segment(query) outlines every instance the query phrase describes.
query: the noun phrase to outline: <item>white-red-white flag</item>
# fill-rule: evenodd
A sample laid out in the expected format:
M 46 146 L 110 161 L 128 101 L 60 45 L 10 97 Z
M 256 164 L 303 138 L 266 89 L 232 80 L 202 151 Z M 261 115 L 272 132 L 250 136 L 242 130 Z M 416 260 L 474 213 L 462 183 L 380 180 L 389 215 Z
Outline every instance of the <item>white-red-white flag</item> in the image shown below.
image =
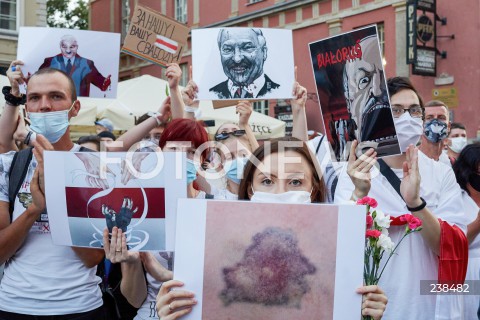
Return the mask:
M 159 35 L 157 35 L 156 38 L 155 46 L 159 47 L 161 49 L 165 50 L 165 51 L 173 54 L 177 51 L 178 47 L 178 43 L 175 41 L 166 37 Z

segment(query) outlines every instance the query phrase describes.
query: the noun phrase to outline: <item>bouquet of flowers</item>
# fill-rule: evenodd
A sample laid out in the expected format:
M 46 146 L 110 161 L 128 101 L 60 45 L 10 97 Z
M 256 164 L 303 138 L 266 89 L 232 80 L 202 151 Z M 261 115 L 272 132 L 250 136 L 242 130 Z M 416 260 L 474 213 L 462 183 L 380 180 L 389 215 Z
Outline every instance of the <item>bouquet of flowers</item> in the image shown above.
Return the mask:
M 400 244 L 406 236 L 422 229 L 422 221 L 411 214 L 406 214 L 393 218 L 387 215 L 377 208 L 377 201 L 369 197 L 365 197 L 357 200 L 357 204 L 362 205 L 366 205 L 366 219 L 367 223 L 366 236 L 364 274 L 364 279 L 365 285 L 377 285 L 380 279 L 386 266 Z M 399 242 L 395 245 L 389 237 L 388 230 L 389 226 L 400 226 L 405 224 L 405 232 Z M 385 253 L 389 256 L 380 271 L 380 263 Z M 363 319 L 372 319 L 368 316 Z

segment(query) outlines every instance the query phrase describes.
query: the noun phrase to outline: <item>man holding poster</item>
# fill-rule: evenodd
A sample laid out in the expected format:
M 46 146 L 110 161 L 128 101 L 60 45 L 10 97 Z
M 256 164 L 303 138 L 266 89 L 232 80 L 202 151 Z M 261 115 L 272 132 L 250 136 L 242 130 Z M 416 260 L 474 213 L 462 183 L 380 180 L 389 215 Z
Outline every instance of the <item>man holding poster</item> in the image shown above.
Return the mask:
M 0 264 L 6 262 L 4 273 L 0 287 L 0 320 L 50 318 L 59 316 L 63 319 L 104 319 L 101 295 L 98 285 L 100 279 L 95 276 L 96 266 L 103 258 L 103 251 L 53 245 L 45 202 L 43 164 L 43 150 L 79 151 L 80 147 L 71 141 L 69 133 L 69 119 L 77 115 L 80 109 L 72 79 L 60 70 L 47 68 L 38 71 L 30 77 L 27 94 L 27 108 L 33 128 L 37 130 L 31 161 L 20 161 L 21 157 L 13 151 L 0 155 Z M 11 85 L 10 96 L 20 97 L 19 84 L 23 76 L 19 66 L 22 62 L 16 61 L 9 68 L 8 75 Z M 23 171 L 25 176 L 16 197 L 11 201 L 10 183 Z M 10 97 L 10 108 L 19 106 L 17 102 Z

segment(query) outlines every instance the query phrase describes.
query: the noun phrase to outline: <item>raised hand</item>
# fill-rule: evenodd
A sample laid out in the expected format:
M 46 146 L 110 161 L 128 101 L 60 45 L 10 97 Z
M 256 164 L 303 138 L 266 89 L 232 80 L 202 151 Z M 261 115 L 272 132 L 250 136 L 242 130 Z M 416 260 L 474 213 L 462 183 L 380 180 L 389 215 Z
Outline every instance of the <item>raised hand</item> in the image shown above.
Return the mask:
M 11 88 L 11 94 L 18 97 L 20 96 L 20 88 L 19 90 L 20 85 L 26 83 L 26 79 L 24 77 L 21 68 L 21 66 L 25 64 L 20 60 L 13 60 L 7 70 L 6 74 L 9 80 Z M 13 66 L 15 70 L 11 70 Z
M 410 144 L 406 151 L 406 160 L 403 164 L 403 178 L 400 185 L 400 192 L 407 206 L 412 208 L 420 206 L 422 204 L 422 200 L 420 198 L 420 185 L 421 177 L 419 172 L 418 163 L 418 148 Z
M 167 68 L 165 72 L 165 75 L 169 84 L 170 89 L 177 88 L 179 84 L 180 79 L 182 75 L 182 73 L 181 69 L 177 63 L 169 63 Z
M 189 81 L 186 86 L 182 91 L 182 97 L 183 101 L 186 106 L 193 106 L 194 103 L 197 97 L 198 89 L 198 88 L 197 84 L 193 81 L 192 76 L 192 68 L 190 65 L 189 76 Z
M 239 116 L 239 126 L 242 128 L 248 125 L 249 119 L 253 111 L 253 109 L 252 104 L 248 101 L 239 101 L 236 107 L 236 112 Z
M 355 152 L 358 143 L 357 140 L 354 140 L 350 148 L 350 153 L 347 168 L 347 172 L 355 186 L 354 195 L 359 198 L 362 198 L 368 195 L 371 187 L 371 176 L 370 171 L 373 166 L 376 162 L 376 156 L 377 154 L 373 148 L 369 149 L 368 151 L 363 154 L 357 159 Z
M 139 252 L 129 251 L 127 247 L 127 241 L 125 235 L 120 228 L 114 227 L 111 232 L 111 239 L 109 239 L 109 232 L 107 228 L 104 229 L 103 234 L 103 242 L 105 254 L 106 258 L 110 260 L 113 263 L 119 263 L 124 262 L 131 263 L 139 260 L 140 258 Z

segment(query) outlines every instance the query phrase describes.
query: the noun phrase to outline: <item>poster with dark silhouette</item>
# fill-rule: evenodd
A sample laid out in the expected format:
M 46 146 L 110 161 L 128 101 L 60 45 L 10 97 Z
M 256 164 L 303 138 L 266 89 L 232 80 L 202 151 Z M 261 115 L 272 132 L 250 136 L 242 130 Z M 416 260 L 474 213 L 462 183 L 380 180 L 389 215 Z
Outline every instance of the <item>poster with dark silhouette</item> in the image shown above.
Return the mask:
M 357 154 L 373 147 L 377 152 L 377 156 L 381 157 L 399 154 L 400 150 L 391 110 L 390 101 L 386 84 L 386 79 L 376 26 L 370 26 L 339 35 L 313 42 L 309 44 L 310 53 L 317 93 L 319 97 L 322 115 L 328 139 L 334 151 L 336 161 L 344 161 L 348 159 L 350 142 L 354 140 L 358 140 Z
M 355 293 L 355 288 L 362 284 L 364 234 L 365 230 L 365 215 L 363 207 L 313 204 L 285 204 L 192 200 L 183 199 L 179 201 L 176 237 L 175 279 L 185 282 L 185 289 L 194 292 L 198 303 L 186 319 L 352 319 L 360 317 L 361 296 Z M 344 309 L 345 304 L 352 307 Z
M 173 250 L 177 198 L 186 197 L 186 174 L 182 174 L 185 170 L 175 170 L 177 162 L 179 167 L 182 165 L 182 158 L 175 159 L 175 153 L 135 152 L 136 153 L 56 152 L 45 153 L 45 170 L 47 211 L 45 216 L 49 223 L 54 244 L 94 248 L 101 248 L 103 244 L 103 231 L 107 228 L 110 234 L 115 226 L 126 235 L 128 249 L 136 251 L 158 251 Z M 183 169 L 185 164 L 183 158 Z

